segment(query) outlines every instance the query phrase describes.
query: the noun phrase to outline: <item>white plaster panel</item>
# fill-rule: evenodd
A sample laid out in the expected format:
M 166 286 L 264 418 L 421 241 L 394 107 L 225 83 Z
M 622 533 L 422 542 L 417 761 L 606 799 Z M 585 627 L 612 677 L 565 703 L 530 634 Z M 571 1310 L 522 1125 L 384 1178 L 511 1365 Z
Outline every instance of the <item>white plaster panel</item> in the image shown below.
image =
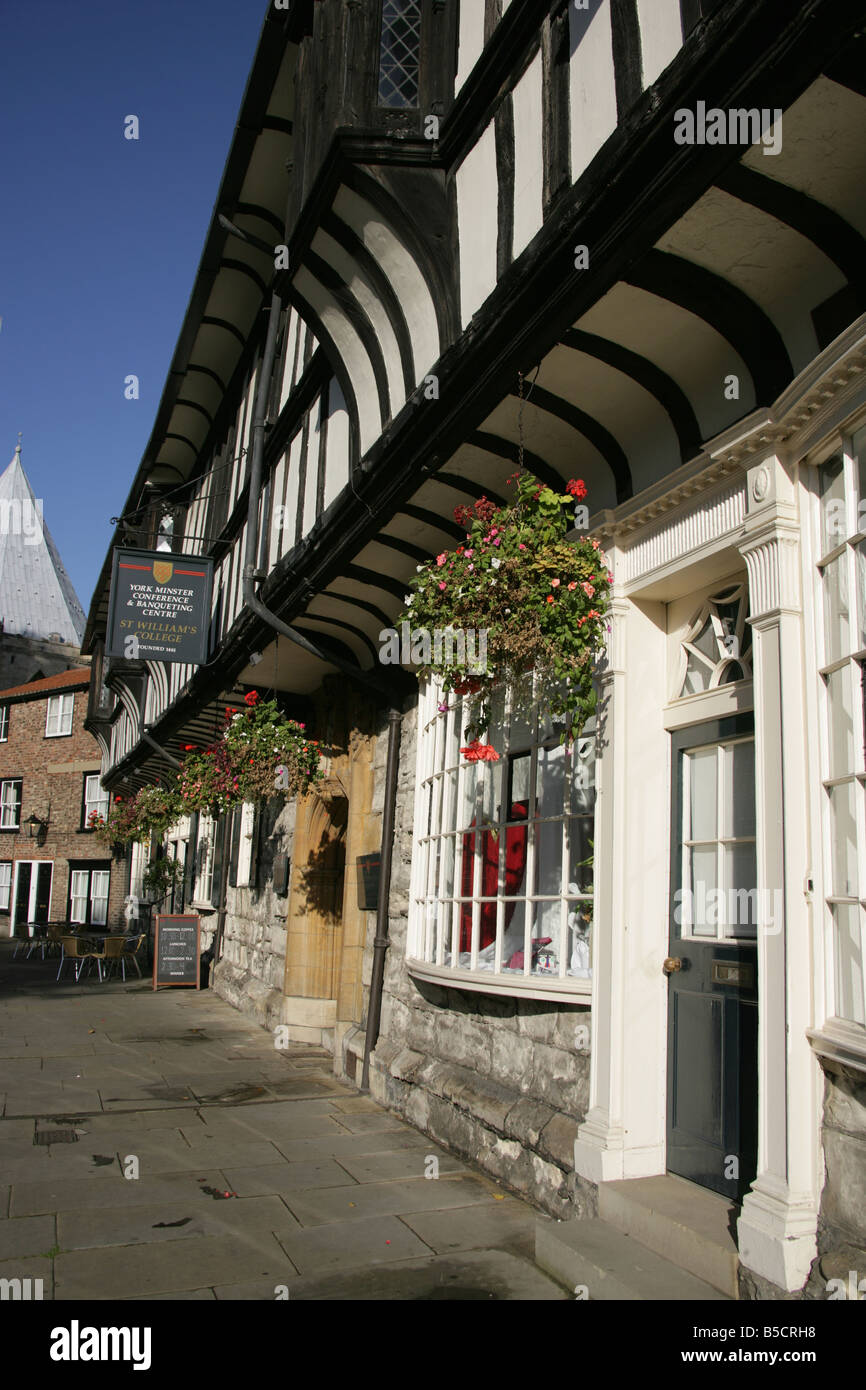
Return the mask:
M 513 91 L 513 113 L 515 148 L 513 254 L 516 258 L 540 228 L 543 220 L 543 155 L 542 60 L 539 52 Z
M 295 350 L 299 328 L 299 317 L 294 309 L 290 309 L 287 333 L 287 344 L 281 389 L 279 409 L 282 410 L 291 392 Z
M 272 494 L 270 533 L 268 539 L 268 569 L 272 569 L 279 556 L 280 552 L 281 534 L 285 524 L 285 514 L 282 509 L 282 502 L 285 480 L 286 461 L 285 456 L 279 461 L 274 472 Z
M 466 325 L 495 287 L 497 279 L 498 189 L 494 126 L 492 121 L 457 171 L 460 285 L 462 325 Z
M 295 283 L 299 291 L 315 309 L 325 328 L 332 338 L 352 380 L 358 409 L 361 454 L 365 453 L 381 432 L 382 424 L 379 410 L 376 380 L 370 359 L 360 337 L 344 312 L 335 304 L 326 290 L 307 270 L 302 268 L 295 277 Z
M 569 7 L 570 52 L 569 72 L 572 179 L 576 181 L 617 125 L 617 114 L 609 0 L 589 0 L 590 8 L 585 11 Z
M 375 258 L 390 281 L 405 316 L 412 343 L 416 384 L 438 358 L 440 351 L 439 329 L 431 290 L 413 256 L 369 202 L 342 186 L 334 202 L 334 210 L 357 234 L 367 249 Z
M 398 413 L 406 399 L 401 362 L 397 340 L 391 322 L 379 296 L 375 293 L 351 256 L 331 237 L 326 233 L 319 231 L 313 241 L 311 249 L 335 269 L 370 321 L 378 339 L 383 354 L 388 382 L 392 418 Z
M 455 95 L 457 94 L 483 51 L 484 45 L 484 0 L 459 0 L 458 68 L 455 83 Z
M 751 376 L 745 362 L 728 342 L 701 318 L 660 297 L 638 288 L 618 283 L 578 322 L 579 327 L 619 343 L 645 357 L 672 377 L 689 398 L 698 420 L 703 440 L 711 438 L 754 408 L 756 402 Z M 728 401 L 724 395 L 724 381 L 728 374 L 738 375 L 740 385 L 740 400 Z
M 318 480 L 318 467 L 320 436 L 319 415 L 319 405 L 316 401 L 309 413 L 309 424 L 307 440 L 302 536 L 312 529 L 316 519 L 316 503 Z
M 642 62 L 642 76 L 644 88 L 651 86 L 676 55 L 683 43 L 681 17 L 679 0 L 637 0 Z
M 862 192 L 866 175 L 866 148 L 862 136 L 866 103 L 858 94 L 822 76 L 784 113 L 782 120 L 782 149 L 778 155 L 767 156 L 760 145 L 747 149 L 742 162 L 762 174 L 789 184 L 836 211 L 862 234 L 866 236 L 866 202 Z
M 300 429 L 291 442 L 287 472 L 285 498 L 285 522 L 281 544 L 281 555 L 291 550 L 295 543 L 296 525 L 298 506 L 300 459 L 303 440 L 303 434 Z
M 796 373 L 803 369 L 820 350 L 810 311 L 847 283 L 841 271 L 814 243 L 774 217 L 718 189 L 712 188 L 658 241 L 657 248 L 674 253 L 723 277 L 755 302 L 773 322 L 785 341 Z
M 326 508 L 348 482 L 349 476 L 349 456 L 350 438 L 348 413 L 342 392 L 336 379 L 332 379 L 329 390 L 328 403 L 329 418 L 326 445 L 326 465 L 324 491 L 324 507 Z

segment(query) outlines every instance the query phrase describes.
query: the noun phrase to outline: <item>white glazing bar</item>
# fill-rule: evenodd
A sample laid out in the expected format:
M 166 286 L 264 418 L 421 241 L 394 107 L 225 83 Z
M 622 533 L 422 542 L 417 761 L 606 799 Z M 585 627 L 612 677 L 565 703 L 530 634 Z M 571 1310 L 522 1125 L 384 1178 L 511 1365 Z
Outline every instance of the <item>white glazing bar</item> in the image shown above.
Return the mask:
M 441 927 L 437 946 L 436 963 L 443 966 L 446 945 L 447 919 L 453 912 L 453 900 L 456 894 L 454 874 L 456 869 L 457 837 L 451 833 L 456 824 L 456 781 L 451 774 L 455 764 L 455 757 L 459 758 L 459 751 L 455 748 L 459 740 L 454 706 L 450 706 L 445 719 L 446 725 L 445 758 L 444 764 L 445 794 L 442 828 L 448 832 L 447 844 L 452 848 L 450 853 L 452 878 L 449 891 L 443 893 L 440 881 Z M 443 854 L 443 872 L 449 856 Z
M 564 752 L 563 801 L 563 814 L 561 844 L 561 872 L 560 925 L 558 973 L 561 979 L 565 978 L 570 949 L 570 943 L 568 939 L 568 906 L 567 897 L 569 886 L 571 833 L 571 806 L 573 767 L 577 744 L 573 742 L 570 746 L 566 744 Z
M 465 834 L 465 827 L 461 824 L 465 797 L 466 781 L 471 765 L 467 764 L 461 759 L 459 751 L 463 724 L 463 699 L 458 697 L 455 706 L 457 737 L 457 747 L 456 751 L 458 772 L 457 787 L 457 804 L 455 858 L 455 908 L 452 925 L 451 966 L 456 969 L 459 961 L 460 924 L 463 908 L 461 900 L 463 893 L 463 861 Z
M 509 778 L 509 763 L 511 744 L 511 721 L 512 693 L 510 687 L 506 689 L 503 715 L 503 751 L 500 775 L 500 792 L 498 852 L 497 897 L 494 972 L 499 975 L 502 971 L 503 943 L 505 917 L 504 895 L 506 884 L 507 852 L 507 833 L 505 827 L 510 815 Z
M 532 960 L 532 933 L 534 929 L 537 907 L 534 898 L 536 887 L 535 877 L 537 792 L 536 784 L 538 763 L 539 709 L 533 688 L 533 705 L 529 720 L 531 744 L 527 838 L 527 856 L 526 871 L 527 905 L 524 930 L 524 955 L 523 972 L 525 977 L 530 975 Z

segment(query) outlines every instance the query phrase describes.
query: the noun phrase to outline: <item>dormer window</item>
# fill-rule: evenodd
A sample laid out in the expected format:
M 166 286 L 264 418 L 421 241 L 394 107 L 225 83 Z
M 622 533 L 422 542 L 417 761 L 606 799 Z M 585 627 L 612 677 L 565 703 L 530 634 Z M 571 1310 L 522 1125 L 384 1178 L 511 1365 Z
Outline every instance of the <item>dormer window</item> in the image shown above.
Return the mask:
M 378 97 L 378 106 L 395 109 L 416 109 L 419 103 L 420 50 L 421 44 L 422 0 L 383 0 L 380 51 Z

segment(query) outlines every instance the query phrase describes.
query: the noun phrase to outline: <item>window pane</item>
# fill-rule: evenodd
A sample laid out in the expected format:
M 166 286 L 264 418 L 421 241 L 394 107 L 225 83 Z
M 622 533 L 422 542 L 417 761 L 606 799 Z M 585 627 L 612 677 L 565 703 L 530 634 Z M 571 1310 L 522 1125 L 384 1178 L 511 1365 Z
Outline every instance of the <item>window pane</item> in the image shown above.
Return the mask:
M 533 935 L 532 974 L 558 975 L 561 931 L 562 908 L 561 901 L 542 903 L 537 904 L 537 917 Z
M 822 529 L 822 553 L 826 553 L 843 542 L 847 534 L 847 523 L 845 519 L 844 463 L 841 455 L 836 455 L 821 467 L 820 474 L 821 521 Z
M 725 887 L 724 936 L 752 938 L 756 937 L 759 912 L 756 867 L 756 850 L 753 842 L 727 847 L 725 851 Z
M 848 654 L 851 649 L 847 557 L 845 552 L 824 569 L 825 664 L 829 664 Z
M 832 860 L 832 896 L 857 897 L 857 857 L 855 811 L 855 786 L 852 781 L 831 789 L 829 793 L 830 805 Z
M 688 850 L 691 862 L 690 886 L 692 897 L 691 928 L 688 927 L 688 913 L 684 913 L 684 926 L 695 935 L 713 937 L 717 936 L 718 911 L 717 856 L 715 847 Z
M 724 750 L 724 837 L 754 837 L 755 831 L 754 742 L 751 740 L 731 745 Z
M 834 924 L 835 969 L 836 985 L 836 1016 L 864 1025 L 866 1021 L 866 1009 L 864 1005 L 864 966 L 862 948 L 862 909 L 856 905 L 834 905 L 832 909 Z
M 537 797 L 537 814 L 543 817 L 562 816 L 564 807 L 566 767 L 567 760 L 565 746 L 560 744 L 538 749 L 538 756 L 536 777 Z
M 866 648 L 866 542 L 861 542 L 855 549 L 857 602 L 857 622 L 858 626 L 857 645 L 858 649 Z M 863 522 L 864 529 L 866 529 L 866 518 Z
M 848 775 L 854 770 L 854 747 L 853 708 L 850 664 L 826 676 L 828 714 L 829 718 L 829 768 L 828 775 L 830 779 Z
M 561 894 L 562 862 L 562 820 L 536 823 L 536 893 L 546 895 Z
M 593 854 L 594 818 L 590 816 L 570 817 L 569 828 L 569 859 L 568 890 L 570 894 L 591 892 L 593 882 Z
M 421 25 L 421 0 L 383 0 L 378 99 L 380 106 L 392 108 L 415 108 L 418 102 L 419 61 Z
M 858 528 L 861 533 L 866 532 L 866 509 L 863 505 L 866 501 L 866 425 L 853 435 L 852 444 L 852 452 L 856 460 L 856 470 L 858 482 L 858 496 L 860 505 L 858 509 Z
M 690 823 L 686 838 L 692 840 L 710 840 L 716 838 L 717 804 L 717 753 L 715 747 L 688 755 L 690 767 Z
M 593 809 L 595 801 L 595 736 L 578 738 L 572 747 L 572 812 L 577 813 L 587 813 Z

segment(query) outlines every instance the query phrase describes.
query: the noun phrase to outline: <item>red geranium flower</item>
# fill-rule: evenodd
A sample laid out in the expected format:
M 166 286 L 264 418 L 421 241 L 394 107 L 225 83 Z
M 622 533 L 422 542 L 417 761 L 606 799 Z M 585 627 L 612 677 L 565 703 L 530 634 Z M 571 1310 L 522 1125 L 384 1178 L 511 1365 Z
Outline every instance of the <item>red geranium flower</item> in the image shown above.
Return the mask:
M 461 753 L 468 762 L 486 761 L 499 761 L 499 755 L 491 745 L 483 745 L 479 739 L 475 739 L 471 744 L 460 749 Z
M 245 703 L 249 706 L 253 706 L 258 702 L 259 696 L 257 691 L 253 690 L 245 696 Z
M 587 490 L 583 480 L 577 480 L 571 479 L 566 486 L 566 491 L 577 500 L 581 500 L 587 496 Z

